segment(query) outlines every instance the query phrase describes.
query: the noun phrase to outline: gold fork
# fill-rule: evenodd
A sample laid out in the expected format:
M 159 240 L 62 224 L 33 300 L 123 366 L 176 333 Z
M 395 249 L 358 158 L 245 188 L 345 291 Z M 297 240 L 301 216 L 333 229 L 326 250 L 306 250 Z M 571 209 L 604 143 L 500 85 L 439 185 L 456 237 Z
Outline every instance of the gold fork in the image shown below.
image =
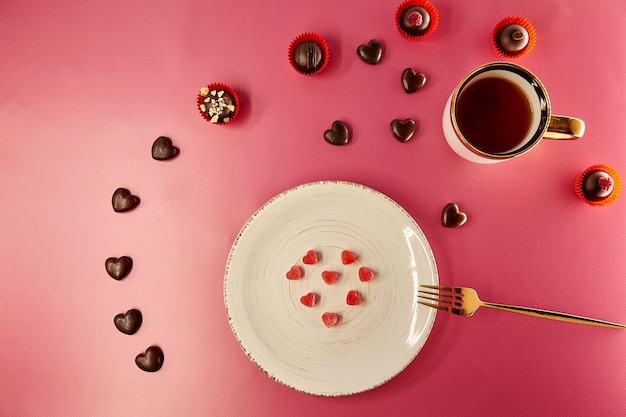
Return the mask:
M 479 307 L 487 307 L 537 317 L 562 321 L 583 324 L 605 327 L 626 329 L 626 325 L 612 322 L 552 311 L 518 306 L 507 305 L 482 301 L 478 296 L 477 292 L 473 288 L 442 286 L 421 285 L 421 287 L 429 290 L 420 290 L 418 296 L 423 300 L 417 300 L 420 304 L 461 316 L 472 316 Z

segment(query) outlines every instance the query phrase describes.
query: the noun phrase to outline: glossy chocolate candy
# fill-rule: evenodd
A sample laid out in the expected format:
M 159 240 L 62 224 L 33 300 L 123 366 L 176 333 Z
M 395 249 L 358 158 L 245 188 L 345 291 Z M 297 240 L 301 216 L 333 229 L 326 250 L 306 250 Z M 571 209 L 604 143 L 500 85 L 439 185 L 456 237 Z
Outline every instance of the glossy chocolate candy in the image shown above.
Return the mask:
M 324 62 L 324 54 L 322 48 L 314 41 L 305 41 L 294 47 L 292 58 L 293 65 L 300 71 L 304 73 L 310 74 L 314 73 L 320 69 Z

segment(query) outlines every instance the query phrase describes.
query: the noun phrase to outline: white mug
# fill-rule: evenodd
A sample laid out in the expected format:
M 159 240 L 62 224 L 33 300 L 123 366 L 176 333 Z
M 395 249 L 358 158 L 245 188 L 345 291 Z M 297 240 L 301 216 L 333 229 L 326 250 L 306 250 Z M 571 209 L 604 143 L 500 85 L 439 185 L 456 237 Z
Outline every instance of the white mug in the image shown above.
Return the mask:
M 582 120 L 571 117 L 552 115 L 550 102 L 547 91 L 539 79 L 528 70 L 519 65 L 507 62 L 494 62 L 476 68 L 461 81 L 451 94 L 444 108 L 442 124 L 445 138 L 451 148 L 460 156 L 471 162 L 484 163 L 492 163 L 504 161 L 521 155 L 531 150 L 543 139 L 577 139 L 584 135 L 585 125 Z

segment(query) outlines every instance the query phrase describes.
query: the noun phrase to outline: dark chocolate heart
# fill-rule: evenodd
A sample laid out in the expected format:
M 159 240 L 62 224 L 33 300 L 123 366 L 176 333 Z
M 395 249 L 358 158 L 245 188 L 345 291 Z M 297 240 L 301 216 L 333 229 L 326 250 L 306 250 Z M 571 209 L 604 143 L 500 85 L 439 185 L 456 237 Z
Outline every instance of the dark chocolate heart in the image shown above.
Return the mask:
M 381 60 L 383 51 L 380 42 L 375 39 L 371 39 L 367 45 L 362 44 L 358 46 L 357 50 L 357 54 L 362 61 L 368 64 L 373 65 L 377 64 Z
M 401 79 L 403 88 L 406 93 L 413 93 L 422 88 L 426 82 L 426 77 L 423 73 L 418 73 L 411 68 L 406 68 L 402 73 Z
M 444 208 L 442 212 L 441 221 L 444 227 L 452 228 L 459 227 L 466 223 L 467 219 L 467 215 L 459 210 L 458 204 L 453 203 L 448 203 Z
M 133 260 L 128 256 L 123 256 L 119 258 L 113 257 L 106 259 L 105 263 L 105 267 L 107 272 L 110 276 L 116 280 L 121 280 L 127 276 L 130 272 L 133 266 Z
M 138 354 L 135 359 L 135 362 L 138 367 L 144 371 L 149 372 L 155 372 L 159 370 L 162 366 L 164 361 L 164 355 L 162 350 L 157 346 L 153 345 L 146 349 L 145 353 Z
M 117 188 L 112 197 L 112 202 L 113 208 L 115 212 L 124 212 L 132 210 L 140 204 L 140 198 L 131 194 L 129 190 L 125 188 Z
M 163 136 L 159 136 L 154 142 L 152 146 L 152 155 L 153 159 L 162 161 L 174 158 L 179 154 L 179 148 L 173 146 L 172 141 L 170 138 Z
M 346 145 L 349 141 L 349 131 L 347 127 L 343 122 L 339 121 L 334 121 L 331 129 L 324 131 L 324 139 L 329 143 L 333 145 Z
M 408 141 L 412 137 L 414 133 L 416 128 L 416 124 L 414 120 L 409 118 L 404 120 L 394 119 L 390 124 L 390 128 L 393 136 L 399 141 L 404 143 Z
M 135 309 L 130 309 L 124 314 L 117 314 L 114 318 L 114 323 L 117 329 L 121 332 L 125 334 L 131 335 L 136 333 L 140 327 L 142 323 L 142 314 L 139 310 Z

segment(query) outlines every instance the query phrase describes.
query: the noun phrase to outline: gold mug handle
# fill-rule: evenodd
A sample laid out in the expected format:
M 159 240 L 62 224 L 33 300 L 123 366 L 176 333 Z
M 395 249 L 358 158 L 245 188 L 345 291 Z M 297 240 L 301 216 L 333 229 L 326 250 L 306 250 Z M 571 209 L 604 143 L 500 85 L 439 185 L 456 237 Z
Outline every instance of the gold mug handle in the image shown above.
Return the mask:
M 583 120 L 576 118 L 564 116 L 552 115 L 550 121 L 548 128 L 543 137 L 547 139 L 555 139 L 559 140 L 568 139 L 577 139 L 583 136 L 585 129 L 585 124 Z

